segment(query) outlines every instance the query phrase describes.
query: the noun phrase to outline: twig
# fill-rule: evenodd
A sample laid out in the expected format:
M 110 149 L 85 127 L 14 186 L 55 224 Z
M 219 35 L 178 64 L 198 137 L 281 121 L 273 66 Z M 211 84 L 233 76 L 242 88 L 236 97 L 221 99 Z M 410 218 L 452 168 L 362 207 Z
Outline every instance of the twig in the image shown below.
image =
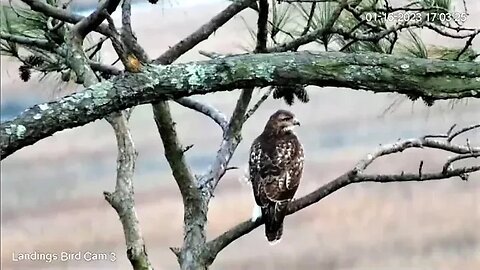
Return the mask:
M 199 54 L 200 54 L 207 57 L 211 59 L 217 59 L 226 57 L 226 55 L 221 54 L 214 52 L 205 51 L 203 50 L 199 50 Z
M 448 159 L 446 163 L 444 164 L 443 168 L 442 173 L 447 173 L 451 168 L 452 163 L 461 160 L 471 158 L 475 158 L 480 157 L 480 152 L 478 152 L 472 153 L 474 152 L 466 154 L 461 154 L 454 157 Z
M 90 49 L 94 48 L 93 52 L 90 54 L 89 59 L 92 59 L 101 49 L 104 42 L 104 41 L 108 39 L 107 37 L 102 37 L 99 42 L 95 45 L 91 46 L 89 49 L 85 50 L 86 54 Z
M 183 154 L 184 153 L 188 151 L 192 148 L 193 148 L 194 144 L 189 144 L 191 145 L 187 145 L 183 150 Z
M 305 26 L 301 34 L 301 36 L 303 36 L 307 34 L 310 29 L 313 18 L 315 11 L 316 6 L 316 2 L 312 2 L 310 10 L 306 25 Z
M 282 43 L 274 47 L 266 49 L 269 52 L 282 52 L 292 50 L 297 50 L 300 46 L 311 42 L 328 33 L 335 23 L 339 17 L 344 8 L 348 5 L 346 0 L 340 0 L 340 2 L 332 13 L 329 21 L 321 28 L 315 30 L 309 33 L 310 34 L 303 35 L 296 39 L 285 43 Z
M 99 41 L 96 43 L 92 45 L 86 49 L 85 48 L 85 52 L 88 52 L 94 49 L 97 51 L 97 48 L 101 48 L 103 43 L 109 38 L 104 36 L 102 37 L 100 37 Z
M 270 87 L 271 88 L 268 88 L 267 92 L 262 95 L 262 96 L 252 108 L 245 114 L 244 121 L 247 121 L 258 109 L 268 98 L 273 91 L 274 89 Z
M 480 32 L 475 32 L 475 33 L 471 35 L 471 36 L 467 41 L 462 49 L 457 55 L 455 59 L 456 60 L 458 61 L 460 58 L 468 49 L 472 44 L 472 43 L 475 38 Z
M 475 124 L 470 126 L 469 126 L 459 130 L 455 132 L 448 136 L 447 142 L 449 142 L 449 143 L 456 137 L 468 131 L 475 129 L 480 128 L 480 124 Z
M 419 165 L 418 174 L 419 179 L 422 179 L 422 173 L 424 162 L 422 159 Z

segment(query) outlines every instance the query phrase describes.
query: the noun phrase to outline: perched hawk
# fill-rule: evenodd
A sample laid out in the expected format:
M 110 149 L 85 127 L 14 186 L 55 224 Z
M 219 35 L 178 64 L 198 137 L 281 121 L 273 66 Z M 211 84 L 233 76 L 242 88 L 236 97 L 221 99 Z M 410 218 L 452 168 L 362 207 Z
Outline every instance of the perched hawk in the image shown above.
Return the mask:
M 294 126 L 301 125 L 292 112 L 284 110 L 278 110 L 269 119 L 261 135 L 256 138 L 253 143 L 250 150 L 249 169 L 249 180 L 251 181 L 256 204 L 252 218 L 252 222 L 261 216 L 265 223 L 265 233 L 268 241 L 273 244 L 280 240 L 283 232 L 283 223 L 289 201 L 293 199 L 295 193 L 299 185 L 303 170 L 304 156 L 303 148 L 297 137 L 293 131 Z

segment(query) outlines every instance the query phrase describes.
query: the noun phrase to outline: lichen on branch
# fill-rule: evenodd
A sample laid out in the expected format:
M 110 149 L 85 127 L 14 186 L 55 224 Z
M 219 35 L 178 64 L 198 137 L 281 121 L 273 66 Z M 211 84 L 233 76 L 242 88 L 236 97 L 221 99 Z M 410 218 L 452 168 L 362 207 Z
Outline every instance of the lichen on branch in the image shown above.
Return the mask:
M 220 91 L 229 91 L 240 88 L 298 84 L 341 87 L 379 92 L 394 92 L 428 98 L 432 100 L 471 97 L 480 97 L 480 67 L 477 63 L 448 61 L 400 57 L 371 53 L 346 54 L 338 52 L 317 52 L 306 51 L 272 54 L 249 54 L 197 62 L 164 66 L 146 65 L 140 73 L 125 73 L 107 81 L 92 86 L 84 90 L 62 98 L 57 101 L 36 105 L 28 109 L 12 120 L 2 123 L 0 127 L 0 154 L 2 159 L 19 149 L 64 129 L 80 126 L 104 117 L 111 113 L 138 105 L 199 94 L 203 94 Z

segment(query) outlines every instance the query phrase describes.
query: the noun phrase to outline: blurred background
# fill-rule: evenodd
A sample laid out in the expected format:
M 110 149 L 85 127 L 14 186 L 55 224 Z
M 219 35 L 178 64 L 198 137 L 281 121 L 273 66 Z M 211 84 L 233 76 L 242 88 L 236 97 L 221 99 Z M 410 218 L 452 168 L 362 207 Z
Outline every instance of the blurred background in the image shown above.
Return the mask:
M 220 253 L 211 269 L 426 269 L 480 270 L 480 174 L 476 173 L 466 182 L 456 179 L 420 183 L 358 184 L 341 189 L 318 203 L 287 218 L 282 243 L 272 247 L 266 241 L 262 227 L 234 242 Z M 113 133 L 106 121 L 97 121 L 82 127 L 63 131 L 19 151 L 1 162 L 2 232 L 2 269 L 129 269 L 121 225 L 115 212 L 104 200 L 101 192 L 114 190 L 117 149 Z M 480 100 L 469 99 L 453 102 L 437 102 L 429 108 L 421 101 L 414 102 L 393 94 L 381 94 L 337 88 L 308 87 L 311 100 L 308 104 L 298 103 L 289 108 L 282 100 L 268 100 L 244 127 L 243 139 L 230 165 L 242 168 L 228 172 L 221 182 L 210 205 L 208 237 L 212 238 L 250 217 L 253 200 L 250 188 L 242 179 L 251 142 L 262 130 L 268 116 L 280 108 L 292 110 L 303 123 L 297 132 L 306 150 L 305 175 L 297 195 L 299 197 L 342 174 L 379 145 L 394 142 L 398 139 L 446 132 L 454 123 L 460 127 L 479 122 Z M 131 124 L 132 135 L 139 153 L 134 180 L 137 210 L 150 258 L 156 269 L 178 269 L 176 258 L 167 247 L 182 245 L 183 214 L 180 195 L 163 154 L 163 147 L 148 104 L 134 109 Z M 147 50 L 151 58 L 155 57 L 195 30 L 228 5 L 228 1 L 172 1 L 161 5 L 150 5 L 145 0 L 135 5 L 132 12 L 133 25 L 139 41 Z M 61 84 L 54 78 L 24 82 L 18 76 L 18 65 L 13 59 L 1 58 L 1 113 L 2 121 L 10 119 L 33 104 L 58 98 L 83 87 Z M 196 172 L 204 172 L 213 159 L 221 139 L 220 129 L 208 118 L 173 103 L 172 109 L 182 144 L 195 146 L 188 152 L 188 161 Z M 229 22 L 211 37 L 180 58 L 178 62 L 207 59 L 197 53 L 202 50 L 224 53 L 242 52 L 242 47 L 252 44 L 245 22 L 255 26 L 257 14 L 247 9 Z M 375 162 L 370 172 L 393 173 L 403 171 L 417 171 L 420 160 L 425 160 L 424 171 L 440 168 L 449 154 L 438 151 L 410 150 Z M 13 253 L 35 252 L 43 253 L 74 252 L 116 252 L 117 261 L 75 261 L 46 263 L 38 261 L 13 262 Z M 234 107 L 239 91 L 195 97 L 210 103 L 229 115 Z M 479 28 L 480 1 L 466 0 L 471 15 L 466 25 Z M 421 34 L 425 42 L 447 46 L 464 45 L 426 32 Z M 98 1 L 74 1 L 76 12 L 87 13 Z M 480 143 L 480 131 L 457 139 L 463 143 L 468 136 L 472 143 Z M 108 63 L 115 60 L 113 51 L 106 51 L 102 56 Z M 473 48 L 480 49 L 480 39 L 475 39 Z M 258 99 L 263 92 L 255 91 L 254 100 Z M 118 10 L 113 17 L 119 22 Z

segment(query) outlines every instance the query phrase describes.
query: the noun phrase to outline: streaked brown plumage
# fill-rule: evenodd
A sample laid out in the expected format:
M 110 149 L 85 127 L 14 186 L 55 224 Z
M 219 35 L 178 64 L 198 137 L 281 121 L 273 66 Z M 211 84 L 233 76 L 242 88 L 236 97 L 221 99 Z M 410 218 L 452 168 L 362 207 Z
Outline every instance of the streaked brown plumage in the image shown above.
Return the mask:
M 299 185 L 303 169 L 304 155 L 302 146 L 297 137 L 292 130 L 295 125 L 300 125 L 293 113 L 285 110 L 279 110 L 272 115 L 268 121 L 262 134 L 255 139 L 250 149 L 249 170 L 249 178 L 252 184 L 253 192 L 256 204 L 261 208 L 261 215 L 265 223 L 265 232 L 268 242 L 274 242 L 280 240 L 283 232 L 283 222 L 286 212 L 288 202 L 292 200 Z M 254 216 L 252 219 L 259 218 Z

